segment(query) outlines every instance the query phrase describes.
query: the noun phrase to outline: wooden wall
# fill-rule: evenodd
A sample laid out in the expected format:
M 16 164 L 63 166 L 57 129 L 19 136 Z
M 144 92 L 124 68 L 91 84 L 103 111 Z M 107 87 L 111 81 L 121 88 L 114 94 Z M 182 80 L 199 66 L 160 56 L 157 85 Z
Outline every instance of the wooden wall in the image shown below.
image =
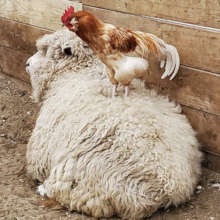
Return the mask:
M 59 0 L 0 0 L 0 71 L 27 81 L 29 80 L 25 70 L 25 63 L 28 57 L 36 51 L 35 46 L 36 39 L 43 35 L 61 27 L 60 17 L 67 6 L 74 3 L 74 7 L 80 9 L 83 5 L 84 9 L 93 13 L 104 21 L 110 23 L 127 28 L 149 32 L 155 34 L 171 44 L 175 45 L 180 53 L 181 63 L 181 68 L 176 78 L 172 81 L 160 79 L 160 74 L 157 69 L 154 74 L 150 75 L 147 85 L 151 88 L 155 88 L 163 94 L 167 94 L 171 98 L 182 104 L 184 113 L 186 114 L 195 130 L 198 132 L 198 136 L 205 151 L 220 155 L 220 119 L 220 7 L 220 0 L 200 0 L 196 1 L 172 0 L 86 0 L 79 1 Z

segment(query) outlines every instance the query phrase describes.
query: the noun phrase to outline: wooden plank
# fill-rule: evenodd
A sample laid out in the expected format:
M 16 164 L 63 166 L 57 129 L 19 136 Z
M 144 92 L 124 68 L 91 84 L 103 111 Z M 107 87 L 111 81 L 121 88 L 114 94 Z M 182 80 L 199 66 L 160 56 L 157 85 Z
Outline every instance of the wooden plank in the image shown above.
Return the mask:
M 13 21 L 5 19 L 0 18 L 0 61 L 1 59 L 0 66 L 0 71 L 7 74 L 25 81 L 29 82 L 29 77 L 25 70 L 25 66 L 26 60 L 36 52 L 36 46 L 35 48 L 36 40 L 40 37 L 44 35 L 44 34 L 51 33 L 50 31 L 28 25 Z
M 0 46 L 8 47 L 12 49 L 21 51 L 28 54 L 32 55 L 36 50 L 35 43 L 36 45 L 36 40 L 45 34 L 50 33 L 52 32 L 45 30 L 31 26 L 21 23 L 10 20 L 0 18 Z
M 208 112 L 213 114 L 220 115 L 220 101 L 219 97 L 220 91 L 220 75 L 214 74 L 208 72 L 190 68 L 182 66 L 177 76 L 171 81 L 168 79 L 161 79 L 161 73 L 160 75 L 161 70 L 159 70 L 159 64 L 155 65 L 152 69 L 146 81 L 146 87 L 157 89 L 161 94 L 168 95 L 172 100 L 176 100 L 178 103 Z
M 27 82 L 29 82 L 29 76 L 26 72 L 25 69 L 25 65 L 26 61 L 30 56 L 30 55 L 20 51 L 16 51 L 16 50 L 5 47 L 0 46 L 0 61 L 1 59 L 0 66 L 0 72 L 7 74 L 16 78 L 18 78 Z
M 164 0 L 113 0 L 109 1 L 103 0 L 83 0 L 82 2 L 87 5 L 108 9 L 136 14 L 156 17 L 160 18 L 173 20 L 190 23 L 198 25 L 206 26 L 216 28 L 220 28 L 220 0 L 206 0 L 194 1 Z
M 182 109 L 183 109 L 183 113 L 186 114 L 187 117 L 192 126 L 198 134 L 198 138 L 202 146 L 202 149 L 206 151 L 212 152 L 218 154 L 220 154 L 220 137 L 219 133 L 220 129 L 220 116 L 218 116 L 203 112 L 198 110 L 183 106 Z
M 37 0 L 39 1 L 33 0 L 0 0 L 0 16 L 6 18 L 14 20 L 44 28 L 52 30 L 55 30 L 61 27 L 61 23 L 60 19 L 64 11 L 64 9 L 72 5 L 74 6 L 75 10 L 79 10 L 83 8 L 81 3 L 73 2 L 66 0 Z
M 208 168 L 209 169 L 214 171 L 220 173 L 220 154 L 214 154 L 210 152 L 206 152 L 208 153 L 205 153 L 205 162 L 204 160 L 203 166 Z
M 110 11 L 108 10 L 85 6 L 85 10 L 89 11 L 94 14 L 105 22 L 135 30 L 138 30 L 152 33 L 163 39 L 169 43 L 175 45 L 180 53 L 181 63 L 187 66 L 190 66 L 199 69 L 206 70 L 211 72 L 220 73 L 220 30 L 219 32 L 208 30 L 199 29 L 185 26 L 168 23 L 164 23 L 161 21 L 157 21 L 146 18 L 139 16 L 130 15 L 119 12 Z

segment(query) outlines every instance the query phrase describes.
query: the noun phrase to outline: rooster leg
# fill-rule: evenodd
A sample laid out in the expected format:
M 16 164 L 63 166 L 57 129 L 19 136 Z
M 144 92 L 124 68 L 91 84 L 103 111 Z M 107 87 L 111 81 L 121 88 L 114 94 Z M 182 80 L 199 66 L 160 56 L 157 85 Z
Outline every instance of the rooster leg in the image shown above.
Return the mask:
M 106 71 L 108 75 L 110 81 L 113 85 L 112 96 L 113 97 L 117 96 L 117 90 L 118 82 L 114 77 L 115 73 L 113 69 L 107 67 Z
M 129 86 L 128 85 L 124 87 L 125 92 L 125 96 L 126 98 L 129 94 Z
M 118 96 L 117 95 L 117 86 L 119 85 L 115 84 L 114 83 L 112 93 L 112 97 Z

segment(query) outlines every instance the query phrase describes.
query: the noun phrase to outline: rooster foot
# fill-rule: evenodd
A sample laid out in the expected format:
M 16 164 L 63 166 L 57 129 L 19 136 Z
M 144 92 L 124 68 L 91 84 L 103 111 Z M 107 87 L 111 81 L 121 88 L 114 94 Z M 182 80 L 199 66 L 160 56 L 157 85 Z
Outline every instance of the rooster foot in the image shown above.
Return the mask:
M 112 96 L 113 97 L 117 96 L 118 94 L 117 89 L 118 85 L 113 85 Z M 129 86 L 124 86 L 124 92 L 126 98 L 129 94 Z
M 117 90 L 117 86 L 119 85 L 113 85 L 112 96 L 113 97 L 117 96 L 118 95 Z
M 128 97 L 129 93 L 129 88 L 130 87 L 126 86 L 124 88 L 125 93 L 125 97 Z

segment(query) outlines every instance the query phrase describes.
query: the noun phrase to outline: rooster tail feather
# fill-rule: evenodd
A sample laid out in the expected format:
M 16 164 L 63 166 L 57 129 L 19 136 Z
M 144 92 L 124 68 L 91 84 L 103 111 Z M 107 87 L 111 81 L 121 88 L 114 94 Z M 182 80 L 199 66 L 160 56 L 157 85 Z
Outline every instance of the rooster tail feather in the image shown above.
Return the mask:
M 141 55 L 147 59 L 150 54 L 154 55 L 156 58 L 157 56 L 160 61 L 160 67 L 163 68 L 165 67 L 165 71 L 162 75 L 161 78 L 163 79 L 169 76 L 171 81 L 176 75 L 179 69 L 180 64 L 180 60 L 179 55 L 177 50 L 174 46 L 167 44 L 161 39 L 154 35 L 149 33 L 138 32 L 134 32 L 135 36 L 137 40 L 139 48 L 141 49 Z
M 166 61 L 165 68 L 165 72 L 162 74 L 161 79 L 163 79 L 169 76 L 171 81 L 176 75 L 179 69 L 180 64 L 180 60 L 179 55 L 177 50 L 174 46 L 167 44 L 165 44 L 166 52 L 165 50 Z M 162 66 L 161 68 L 163 68 L 164 64 Z M 164 63 L 164 61 L 160 61 L 162 62 Z
M 160 52 L 157 54 L 162 54 L 163 59 L 159 57 L 161 61 L 160 63 L 160 67 L 163 68 L 165 65 L 165 72 L 162 74 L 161 79 L 163 79 L 169 76 L 171 81 L 176 75 L 179 69 L 180 64 L 180 60 L 179 55 L 177 49 L 173 46 L 165 43 L 163 40 L 152 34 L 148 34 L 148 36 L 152 39 L 155 44 L 157 49 Z

